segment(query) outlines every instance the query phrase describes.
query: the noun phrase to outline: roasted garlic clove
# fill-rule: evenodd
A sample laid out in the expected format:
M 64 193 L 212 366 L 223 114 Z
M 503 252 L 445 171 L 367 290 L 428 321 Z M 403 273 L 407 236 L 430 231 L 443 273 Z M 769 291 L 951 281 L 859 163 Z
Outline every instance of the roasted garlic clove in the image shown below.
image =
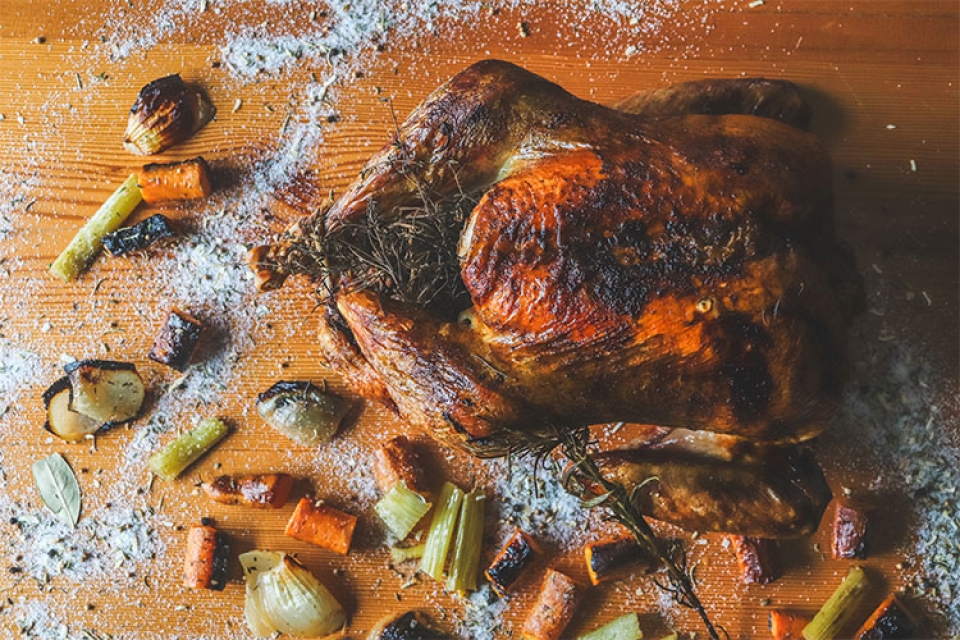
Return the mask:
M 216 109 L 200 92 L 186 85 L 177 73 L 152 81 L 142 88 L 131 110 L 124 138 L 124 147 L 130 152 L 137 155 L 149 155 L 158 153 L 187 139 L 213 118 Z

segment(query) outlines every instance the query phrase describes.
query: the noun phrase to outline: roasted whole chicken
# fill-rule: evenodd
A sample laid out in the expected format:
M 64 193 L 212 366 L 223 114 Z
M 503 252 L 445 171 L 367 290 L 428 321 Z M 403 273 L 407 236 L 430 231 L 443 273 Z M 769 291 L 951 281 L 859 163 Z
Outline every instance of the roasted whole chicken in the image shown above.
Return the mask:
M 326 304 L 319 330 L 324 358 L 358 394 L 394 407 L 402 419 L 445 442 L 483 456 L 503 455 L 515 433 L 621 422 L 636 424 L 637 442 L 596 456 L 607 476 L 637 490 L 635 496 L 645 514 L 683 527 L 765 537 L 796 536 L 815 529 L 831 493 L 816 462 L 802 444 L 822 432 L 839 398 L 844 333 L 861 302 L 861 284 L 850 255 L 835 239 L 832 221 L 832 180 L 829 156 L 814 136 L 804 132 L 811 111 L 790 83 L 755 79 L 697 81 L 634 96 L 609 107 L 581 100 L 545 79 L 504 61 L 476 62 L 447 82 L 418 106 L 339 199 L 301 219 L 274 244 L 250 252 L 260 289 L 276 289 L 291 272 L 315 277 Z

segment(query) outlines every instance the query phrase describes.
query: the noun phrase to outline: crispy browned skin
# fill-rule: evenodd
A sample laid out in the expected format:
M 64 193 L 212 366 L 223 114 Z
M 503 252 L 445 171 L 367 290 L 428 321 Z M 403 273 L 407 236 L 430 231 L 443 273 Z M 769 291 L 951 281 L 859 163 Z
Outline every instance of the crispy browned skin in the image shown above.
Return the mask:
M 794 85 L 790 82 L 755 78 L 738 79 L 707 79 L 691 81 L 631 96 L 611 105 L 614 109 L 647 117 L 699 114 L 708 115 L 745 114 L 774 119 L 798 128 L 807 129 L 812 115 L 810 107 L 802 98 Z
M 262 289 L 280 286 L 292 252 L 302 251 L 304 237 L 316 245 L 364 221 L 371 201 L 387 217 L 417 206 L 424 187 L 438 203 L 463 191 L 478 198 L 460 239 L 461 275 L 472 303 L 467 324 L 365 291 L 350 291 L 349 281 L 330 281 L 334 294 L 321 328 L 324 355 L 363 396 L 392 401 L 405 421 L 480 455 L 503 454 L 506 431 L 550 424 L 574 427 L 602 422 L 627 421 L 714 432 L 744 439 L 784 444 L 807 440 L 821 431 L 839 396 L 842 334 L 860 302 L 860 286 L 849 256 L 833 238 L 830 161 L 819 141 L 792 125 L 805 125 L 810 113 L 791 84 L 751 79 L 691 83 L 622 101 L 617 110 L 577 99 L 553 83 L 508 63 L 484 60 L 463 71 L 427 98 L 365 167 L 359 179 L 324 212 L 302 220 L 279 245 L 256 249 L 251 256 Z M 762 504 L 724 510 L 720 493 L 708 491 L 706 466 L 656 462 L 672 479 L 675 498 L 653 509 L 659 517 L 678 523 L 692 522 L 678 500 L 705 492 L 709 507 L 695 527 L 773 537 L 756 524 L 764 515 Z M 819 516 L 822 480 L 817 473 L 806 489 L 786 481 L 783 498 L 801 501 L 793 516 L 775 513 L 771 530 L 786 535 L 808 530 Z M 737 500 L 736 481 L 750 485 L 750 473 L 772 474 L 772 464 L 729 472 L 729 502 Z

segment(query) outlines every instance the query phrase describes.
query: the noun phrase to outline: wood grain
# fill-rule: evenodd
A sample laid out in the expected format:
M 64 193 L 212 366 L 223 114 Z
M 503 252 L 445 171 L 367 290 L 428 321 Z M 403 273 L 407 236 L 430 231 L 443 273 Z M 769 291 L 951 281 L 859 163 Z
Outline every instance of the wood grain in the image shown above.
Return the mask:
M 951 1 L 867 1 L 797 0 L 749 8 L 747 2 L 725 2 L 705 11 L 709 28 L 669 25 L 647 38 L 642 54 L 624 58 L 625 39 L 601 16 L 583 19 L 594 28 L 571 27 L 560 3 L 503 11 L 463 25 L 441 18 L 416 47 L 392 36 L 383 53 L 365 58 L 362 77 L 339 91 L 336 104 L 343 120 L 328 126 L 314 166 L 323 185 L 340 192 L 393 126 L 386 96 L 400 118 L 443 80 L 472 61 L 491 56 L 515 61 L 589 99 L 608 103 L 645 88 L 706 76 L 762 75 L 796 81 L 815 106 L 814 131 L 825 139 L 834 157 L 838 230 L 857 254 L 874 302 L 881 298 L 886 327 L 932 363 L 957 430 L 958 328 L 958 192 L 960 116 L 958 112 L 958 3 Z M 139 163 L 120 147 L 128 107 L 143 83 L 174 71 L 204 86 L 219 109 L 216 121 L 167 156 L 179 160 L 202 152 L 210 161 L 241 171 L 277 148 L 284 119 L 301 117 L 297 105 L 310 72 L 325 76 L 323 60 L 307 60 L 287 72 L 244 85 L 216 66 L 224 29 L 242 9 L 245 22 L 302 20 L 311 3 L 285 17 L 253 1 L 206 16 L 199 26 L 173 32 L 150 50 L 113 63 L 93 45 L 107 0 L 4 1 L 0 22 L 0 178 L 7 187 L 0 193 L 21 199 L 13 206 L 14 232 L 0 242 L 0 253 L 10 271 L 0 314 L 0 334 L 6 339 L 43 343 L 46 381 L 54 380 L 58 354 L 106 343 L 115 357 L 134 360 L 154 384 L 171 380 L 170 374 L 145 359 L 156 318 L 141 315 L 152 290 L 133 262 L 103 261 L 79 283 L 64 284 L 46 277 L 46 266 L 97 206 Z M 206 514 L 214 517 L 235 541 L 235 552 L 262 546 L 295 552 L 342 600 L 351 615 L 350 636 L 361 637 L 383 613 L 414 605 L 455 615 L 460 605 L 427 582 L 402 590 L 403 579 L 388 569 L 385 550 L 369 542 L 363 518 L 356 550 L 345 559 L 281 536 L 293 504 L 278 512 L 250 511 L 212 504 L 192 490 L 195 479 L 221 471 L 278 470 L 309 478 L 319 494 L 350 506 L 351 479 L 327 474 L 312 452 L 290 444 L 264 426 L 250 410 L 253 397 L 281 377 L 326 380 L 339 390 L 337 375 L 317 365 L 309 287 L 293 283 L 274 323 L 293 327 L 266 338 L 244 356 L 243 375 L 216 411 L 232 422 L 236 431 L 182 481 L 154 486 L 151 504 L 164 500 L 166 550 L 147 573 L 150 577 L 117 575 L 122 597 L 97 580 L 79 584 L 58 580 L 45 592 L 5 572 L 18 550 L 15 529 L 0 522 L 0 594 L 15 601 L 46 599 L 76 603 L 67 623 L 129 637 L 232 637 L 242 635 L 243 588 L 236 578 L 223 593 L 185 592 L 178 583 L 185 528 Z M 767 602 L 811 613 L 839 581 L 848 564 L 824 558 L 814 548 L 829 549 L 826 524 L 813 539 L 784 543 L 788 575 L 769 587 L 739 585 L 733 554 L 713 535 L 691 542 L 702 598 L 733 639 L 765 636 Z M 97 439 L 97 450 L 48 442 L 37 430 L 43 419 L 39 384 L 29 389 L 0 420 L 4 490 L 36 507 L 28 464 L 53 451 L 63 451 L 79 470 L 87 511 L 103 503 L 93 479 L 106 486 L 119 472 L 131 431 L 121 429 Z M 655 613 L 660 595 L 648 579 L 593 588 L 572 629 L 578 633 L 629 609 Z M 371 444 L 405 428 L 384 410 L 366 406 L 350 433 Z M 865 564 L 890 589 L 901 585 L 899 542 L 885 546 Z M 518 627 L 535 594 L 528 587 L 509 602 L 506 627 Z M 473 464 L 458 453 L 451 462 L 439 455 L 445 475 L 468 482 Z M 585 581 L 581 557 L 570 553 L 553 563 Z M 132 24 L 150 17 L 149 3 L 131 3 L 127 13 Z M 680 611 L 669 624 L 690 632 L 698 629 L 695 618 Z M 9 606 L 0 615 L 0 636 L 16 637 Z M 189 207 L 172 207 L 168 211 L 189 221 Z M 521 39 L 515 24 L 523 19 L 531 34 Z M 645 630 L 665 625 L 645 614 Z M 12 295 L 20 285 L 29 296 Z M 244 107 L 230 112 L 239 97 Z

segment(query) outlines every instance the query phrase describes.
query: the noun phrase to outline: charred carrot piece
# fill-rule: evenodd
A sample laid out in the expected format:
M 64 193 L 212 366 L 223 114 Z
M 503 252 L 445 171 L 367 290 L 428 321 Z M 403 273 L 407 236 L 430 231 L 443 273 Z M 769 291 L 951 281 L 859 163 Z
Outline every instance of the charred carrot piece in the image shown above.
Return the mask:
M 903 607 L 894 594 L 890 594 L 877 608 L 853 636 L 856 640 L 877 640 L 906 639 L 913 638 L 917 628 L 914 618 Z
M 249 506 L 257 508 L 280 508 L 285 504 L 293 487 L 294 481 L 291 476 L 284 474 L 259 474 L 238 476 L 223 475 L 216 478 L 208 484 L 204 484 L 203 488 L 209 497 L 218 503 Z
M 202 323 L 188 314 L 174 307 L 167 318 L 148 355 L 150 359 L 181 372 L 185 371 L 198 345 L 203 327 Z
M 736 554 L 743 582 L 747 584 L 767 584 L 777 579 L 780 575 L 776 554 L 776 546 L 772 540 L 739 536 L 728 536 Z
M 768 618 L 768 627 L 774 640 L 803 640 L 803 630 L 811 619 L 792 613 L 777 609 L 770 611 Z
M 208 166 L 205 160 L 199 157 L 175 163 L 154 163 L 143 166 L 137 174 L 137 179 L 143 200 L 149 203 L 154 203 L 205 198 L 212 192 Z
M 595 585 L 624 577 L 634 571 L 641 571 L 648 572 L 656 568 L 656 560 L 647 554 L 630 535 L 617 535 L 590 542 L 585 546 L 584 551 L 588 573 L 591 583 Z
M 212 526 L 203 525 L 191 527 L 188 534 L 183 574 L 183 586 L 194 589 L 200 589 L 223 590 L 226 584 L 228 572 L 229 549 L 225 536 Z
M 399 482 L 404 482 L 409 489 L 423 495 L 428 494 L 428 487 L 424 479 L 420 460 L 417 452 L 414 443 L 404 436 L 397 436 L 388 441 L 383 447 L 375 452 L 373 462 L 373 470 L 377 484 L 383 493 L 387 493 Z
M 584 590 L 582 586 L 571 578 L 560 572 L 548 568 L 537 600 L 522 629 L 521 636 L 524 640 L 558 640 L 561 636 L 571 620 L 582 598 Z
M 832 554 L 834 558 L 843 559 L 866 558 L 866 540 L 868 521 L 868 512 L 864 509 L 837 501 L 833 526 L 833 541 Z
M 285 530 L 287 536 L 316 545 L 343 555 L 348 553 L 357 522 L 357 517 L 305 497 L 300 500 Z
M 517 528 L 498 553 L 491 564 L 485 572 L 486 576 L 495 592 L 501 596 L 507 593 L 517 582 L 525 570 L 529 568 L 541 552 L 539 545 L 530 535 Z

